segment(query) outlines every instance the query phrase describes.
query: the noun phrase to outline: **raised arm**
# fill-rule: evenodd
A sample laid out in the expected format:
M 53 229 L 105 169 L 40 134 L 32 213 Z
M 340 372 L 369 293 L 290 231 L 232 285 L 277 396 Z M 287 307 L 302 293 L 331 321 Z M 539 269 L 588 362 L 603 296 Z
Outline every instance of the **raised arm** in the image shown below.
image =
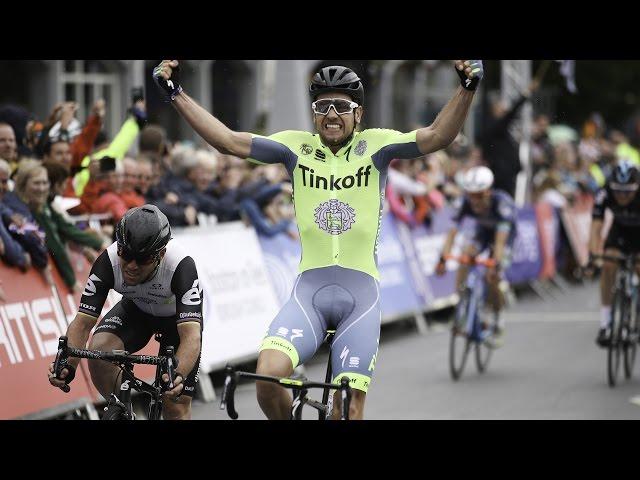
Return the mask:
M 417 130 L 416 139 L 418 148 L 424 155 L 447 147 L 455 138 L 462 128 L 467 117 L 477 86 L 483 75 L 483 66 L 481 60 L 456 60 L 455 68 L 461 80 L 461 84 L 454 96 L 441 111 L 431 125 Z
M 185 93 L 179 83 L 179 64 L 177 60 L 164 60 L 154 69 L 153 76 L 155 81 L 163 95 L 202 138 L 208 143 L 223 153 L 233 155 L 244 159 L 250 156 L 252 139 L 251 134 L 244 132 L 236 132 L 230 129 L 202 107 L 193 99 Z

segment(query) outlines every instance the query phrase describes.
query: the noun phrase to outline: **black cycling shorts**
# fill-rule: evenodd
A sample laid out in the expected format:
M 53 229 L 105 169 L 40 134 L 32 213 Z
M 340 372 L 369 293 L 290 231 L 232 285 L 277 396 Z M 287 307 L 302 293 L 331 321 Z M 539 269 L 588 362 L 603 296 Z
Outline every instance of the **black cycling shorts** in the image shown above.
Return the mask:
M 170 345 L 174 346 L 176 352 L 180 343 L 175 317 L 157 317 L 141 311 L 131 300 L 123 298 L 105 315 L 96 328 L 94 334 L 105 332 L 111 333 L 117 336 L 123 341 L 125 350 L 133 354 L 145 347 L 153 335 L 157 332 L 161 333 L 160 352 L 164 351 L 165 346 Z M 184 381 L 184 387 L 182 395 L 193 397 L 195 393 L 195 388 L 198 381 L 198 377 L 201 355 L 199 355 L 196 364 Z

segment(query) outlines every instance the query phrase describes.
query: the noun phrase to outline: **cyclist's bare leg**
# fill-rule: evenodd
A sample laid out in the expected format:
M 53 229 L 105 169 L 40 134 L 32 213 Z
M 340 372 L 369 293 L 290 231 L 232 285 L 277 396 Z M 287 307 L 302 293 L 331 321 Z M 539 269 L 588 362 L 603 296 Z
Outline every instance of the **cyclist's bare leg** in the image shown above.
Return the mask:
M 363 416 L 366 393 L 360 390 L 352 389 L 352 393 L 349 411 L 349 420 L 362 420 Z M 340 420 L 341 404 L 342 406 L 340 391 L 334 390 L 332 420 Z
M 292 397 L 285 388 L 273 383 L 256 381 L 257 399 L 262 410 L 269 420 L 289 420 L 291 413 Z M 284 353 L 280 351 L 271 349 L 265 349 L 260 352 L 257 365 L 256 374 L 281 377 L 288 377 L 292 375 L 294 369 L 290 358 Z
M 191 420 L 191 397 L 185 396 L 180 396 L 176 402 L 171 398 L 163 394 L 163 403 L 162 407 L 163 413 L 163 418 L 166 420 Z
M 603 307 L 611 307 L 613 296 L 613 290 L 615 279 L 615 277 L 618 267 L 617 263 L 611 261 L 603 260 L 602 272 L 600 281 L 601 303 Z M 616 249 L 606 249 L 603 255 L 610 256 L 616 256 L 620 255 L 620 251 Z
M 94 385 L 103 397 L 108 400 L 111 393 L 117 392 L 120 386 L 121 380 L 116 378 L 120 375 L 120 370 L 117 366 L 105 361 L 99 360 L 88 360 L 88 365 L 91 378 Z M 115 350 L 124 350 L 124 343 L 119 337 L 111 333 L 105 332 L 101 332 L 93 335 L 89 347 L 90 350 L 110 351 Z
M 492 276 L 487 274 L 486 277 L 488 288 L 488 300 L 492 307 L 495 314 L 498 315 L 503 308 L 504 308 L 505 302 L 504 296 L 502 292 L 499 287 L 500 283 L 500 274 Z

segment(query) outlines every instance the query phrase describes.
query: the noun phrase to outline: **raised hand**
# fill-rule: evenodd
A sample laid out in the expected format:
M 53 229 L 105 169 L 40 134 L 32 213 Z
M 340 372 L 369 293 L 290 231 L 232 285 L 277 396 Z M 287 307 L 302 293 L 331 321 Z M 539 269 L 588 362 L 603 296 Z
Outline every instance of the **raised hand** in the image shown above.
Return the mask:
M 470 91 L 475 91 L 479 82 L 482 78 L 484 73 L 482 61 L 480 60 L 455 60 L 455 69 L 461 81 L 462 87 Z

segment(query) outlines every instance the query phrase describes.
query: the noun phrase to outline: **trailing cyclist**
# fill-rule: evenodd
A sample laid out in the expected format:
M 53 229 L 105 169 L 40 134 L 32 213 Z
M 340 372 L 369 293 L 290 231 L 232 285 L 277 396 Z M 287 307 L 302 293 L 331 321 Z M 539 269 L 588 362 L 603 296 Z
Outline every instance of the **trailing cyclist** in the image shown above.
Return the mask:
M 613 287 L 618 267 L 616 262 L 594 260 L 594 255 L 601 255 L 603 249 L 601 240 L 605 210 L 609 209 L 613 215 L 613 221 L 607 237 L 604 243 L 604 255 L 609 256 L 618 256 L 622 253 L 627 254 L 640 253 L 640 197 L 637 193 L 640 182 L 640 172 L 629 160 L 621 160 L 615 168 L 604 186 L 596 194 L 592 214 L 592 221 L 589 244 L 589 250 L 590 254 L 589 265 L 602 265 L 602 273 L 600 279 L 601 307 L 600 325 L 595 343 L 602 347 L 608 346 L 611 336 L 610 321 L 613 296 Z
M 202 293 L 194 260 L 183 251 L 177 241 L 171 239 L 171 228 L 166 216 L 154 205 L 147 204 L 128 211 L 116 226 L 116 241 L 97 258 L 93 265 L 81 298 L 78 313 L 66 332 L 70 348 L 84 348 L 111 289 L 121 294 L 123 298 L 103 317 L 92 336 L 89 349 L 102 351 L 123 350 L 133 353 L 143 349 L 155 332 L 162 333 L 161 349 L 170 344 L 176 348 L 177 368 L 174 388 L 164 394 L 173 402 L 164 402 L 164 419 L 191 419 L 191 402 L 198 379 L 203 319 L 202 314 Z M 93 384 L 105 399 L 120 389 L 119 367 L 100 360 L 89 360 L 89 368 Z M 53 377 L 53 363 L 49 369 L 49 381 L 53 386 L 62 387 L 73 380 L 79 359 L 71 358 L 68 366 L 60 373 L 61 380 Z
M 203 139 L 220 151 L 260 163 L 283 163 L 293 182 L 296 217 L 303 251 L 299 271 L 291 297 L 272 322 L 260 350 L 256 373 L 280 377 L 289 377 L 296 366 L 309 360 L 320 346 L 328 327 L 336 330 L 332 346 L 333 383 L 339 383 L 342 376 L 348 376 L 354 389 L 349 418 L 362 418 L 366 392 L 370 384 L 377 356 L 381 317 L 376 251 L 384 193 L 389 164 L 393 158 L 410 159 L 444 148 L 452 142 L 464 124 L 477 86 L 484 73 L 480 60 L 456 61 L 455 68 L 462 85 L 431 125 L 408 133 L 385 129 L 358 130 L 364 114 L 364 87 L 358 75 L 350 69 L 342 66 L 323 67 L 313 77 L 309 89 L 311 108 L 316 133 L 301 131 L 283 131 L 267 137 L 231 130 L 190 98 L 179 84 L 177 60 L 163 60 L 154 71 L 154 78 L 162 93 Z M 257 382 L 258 403 L 269 419 L 288 419 L 290 414 L 292 399 L 285 389 L 275 384 Z
M 504 344 L 504 319 L 501 313 L 505 303 L 504 295 L 500 289 L 500 283 L 504 278 L 504 273 L 510 262 L 511 252 L 516 233 L 516 208 L 512 197 L 504 191 L 491 188 L 494 180 L 491 170 L 483 165 L 469 169 L 465 174 L 463 180 L 464 195 L 461 206 L 453 219 L 456 225 L 450 229 L 438 263 L 436 267 L 436 274 L 443 275 L 446 271 L 446 258 L 451 252 L 458 229 L 464 217 L 475 218 L 475 232 L 469 243 L 463 247 L 462 254 L 473 258 L 487 249 L 496 265 L 487 268 L 486 279 L 488 284 L 489 300 L 493 309 L 493 332 L 488 344 L 496 348 Z M 468 272 L 468 266 L 460 264 L 457 272 L 456 283 L 459 292 L 464 287 Z

